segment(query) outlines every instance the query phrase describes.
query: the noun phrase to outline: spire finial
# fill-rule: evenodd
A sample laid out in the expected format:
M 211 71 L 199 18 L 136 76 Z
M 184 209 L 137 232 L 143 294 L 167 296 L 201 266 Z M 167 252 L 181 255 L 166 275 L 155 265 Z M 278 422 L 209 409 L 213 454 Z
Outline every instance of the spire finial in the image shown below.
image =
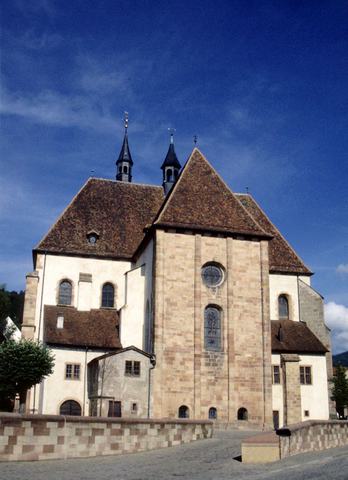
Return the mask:
M 128 113 L 126 110 L 124 113 L 124 122 L 125 132 L 127 135 L 128 125 L 129 120 Z
M 174 144 L 174 134 L 176 131 L 176 129 L 174 128 L 168 128 L 168 130 L 170 134 L 170 143 L 173 144 Z
M 198 139 L 198 136 L 196 135 L 193 136 L 194 146 L 196 147 Z

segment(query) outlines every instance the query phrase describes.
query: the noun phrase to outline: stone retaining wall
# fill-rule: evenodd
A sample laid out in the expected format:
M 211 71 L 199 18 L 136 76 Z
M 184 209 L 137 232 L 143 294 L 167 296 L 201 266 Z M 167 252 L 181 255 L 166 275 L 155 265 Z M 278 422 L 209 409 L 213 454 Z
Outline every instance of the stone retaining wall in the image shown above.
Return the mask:
M 288 429 L 281 429 L 277 431 L 280 442 L 280 453 L 282 458 L 306 452 L 320 450 L 348 445 L 348 421 L 333 420 L 331 421 L 309 421 L 290 426 Z
M 78 457 L 91 457 L 101 455 L 111 455 L 136 452 L 167 447 L 198 440 L 212 437 L 213 423 L 209 421 L 162 419 L 157 420 L 149 419 L 133 419 L 39 415 L 2 414 L 0 416 L 0 461 L 13 461 L 59 459 Z
M 247 438 L 242 443 L 242 462 L 249 463 L 265 463 L 274 461 L 294 455 L 307 452 L 321 450 L 348 445 L 348 422 L 336 420 L 328 421 L 313 420 L 299 423 L 280 429 L 275 432 L 268 432 Z

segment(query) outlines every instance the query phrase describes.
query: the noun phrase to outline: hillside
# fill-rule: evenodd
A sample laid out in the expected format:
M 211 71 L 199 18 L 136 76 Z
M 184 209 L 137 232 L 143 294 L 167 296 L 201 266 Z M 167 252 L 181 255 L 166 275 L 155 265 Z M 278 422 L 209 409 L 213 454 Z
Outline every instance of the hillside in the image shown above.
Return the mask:
M 348 367 L 348 351 L 335 355 L 333 355 L 333 365 L 335 366 L 339 365 L 343 365 Z

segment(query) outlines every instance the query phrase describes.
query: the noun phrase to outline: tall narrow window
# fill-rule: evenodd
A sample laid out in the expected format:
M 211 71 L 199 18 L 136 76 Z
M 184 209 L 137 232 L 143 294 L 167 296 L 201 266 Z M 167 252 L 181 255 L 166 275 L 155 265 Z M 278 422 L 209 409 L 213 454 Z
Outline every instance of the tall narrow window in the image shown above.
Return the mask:
M 289 319 L 289 309 L 288 300 L 286 296 L 287 295 L 279 295 L 278 299 L 278 303 L 279 319 Z
M 221 310 L 214 306 L 209 306 L 205 308 L 204 319 L 204 327 L 205 333 L 204 344 L 206 350 L 212 350 L 217 351 L 221 350 Z
M 103 285 L 102 294 L 102 307 L 107 307 L 111 308 L 114 307 L 114 286 L 110 283 L 106 283 Z
M 59 292 L 58 303 L 61 305 L 71 305 L 72 297 L 72 286 L 71 282 L 67 280 L 64 280 L 60 283 L 59 288 Z

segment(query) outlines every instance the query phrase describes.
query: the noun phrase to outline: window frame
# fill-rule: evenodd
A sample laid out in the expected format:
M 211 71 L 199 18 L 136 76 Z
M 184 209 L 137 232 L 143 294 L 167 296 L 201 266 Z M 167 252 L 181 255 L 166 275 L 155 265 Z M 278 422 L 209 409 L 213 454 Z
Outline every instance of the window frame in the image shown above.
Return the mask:
M 290 318 L 290 303 L 288 294 L 282 293 L 278 295 L 277 306 L 278 304 L 278 319 L 281 320 L 289 320 Z M 286 300 L 287 310 L 287 315 L 281 315 L 281 309 L 280 300 L 282 299 Z
M 201 268 L 201 278 L 204 285 L 208 288 L 214 289 L 219 287 L 223 284 L 225 280 L 226 274 L 225 270 L 221 264 L 214 262 L 206 262 Z M 214 284 L 210 284 L 207 282 L 207 278 L 205 275 L 205 271 L 209 268 L 213 268 L 211 267 L 218 269 L 221 275 L 221 276 L 218 282 Z
M 141 362 L 136 360 L 125 360 L 125 366 L 124 375 L 130 377 L 140 377 L 141 375 Z
M 114 309 L 115 307 L 115 286 L 112 282 L 108 281 L 104 283 L 103 283 L 101 291 L 101 308 L 109 308 Z M 106 288 L 107 287 L 112 287 L 113 291 L 112 296 L 112 306 L 110 305 L 104 305 L 104 288 Z M 106 292 L 105 296 L 109 299 L 110 293 L 108 295 Z
M 72 306 L 73 304 L 73 283 L 70 279 L 66 278 L 65 278 L 61 280 L 60 279 L 58 286 L 58 292 L 57 305 L 62 306 Z M 65 283 L 70 285 L 70 303 L 62 302 L 61 303 L 62 297 L 61 291 L 62 285 Z
M 222 352 L 222 319 L 223 313 L 222 308 L 218 305 L 213 304 L 209 304 L 205 307 L 203 316 L 204 318 L 203 327 L 204 325 L 204 350 L 209 351 Z M 209 310 L 213 310 L 217 312 L 218 316 L 218 326 L 214 328 L 208 325 L 209 320 L 207 317 Z M 213 346 L 208 344 L 209 339 L 217 340 L 216 346 Z M 216 330 L 216 333 L 214 335 L 209 333 L 210 330 Z
M 300 365 L 299 370 L 300 381 L 300 385 L 313 385 L 313 377 L 312 366 L 310 365 Z M 309 382 L 308 380 L 309 377 Z
M 275 365 L 272 365 L 272 385 L 280 385 L 281 383 L 281 369 L 279 364 Z M 278 369 L 278 371 L 276 374 L 275 369 Z M 278 381 L 276 381 L 276 379 L 278 376 Z
M 81 379 L 81 364 L 79 363 L 71 363 L 66 362 L 65 364 L 64 377 L 65 380 L 80 381 Z M 69 377 L 68 374 L 68 368 L 70 371 Z

